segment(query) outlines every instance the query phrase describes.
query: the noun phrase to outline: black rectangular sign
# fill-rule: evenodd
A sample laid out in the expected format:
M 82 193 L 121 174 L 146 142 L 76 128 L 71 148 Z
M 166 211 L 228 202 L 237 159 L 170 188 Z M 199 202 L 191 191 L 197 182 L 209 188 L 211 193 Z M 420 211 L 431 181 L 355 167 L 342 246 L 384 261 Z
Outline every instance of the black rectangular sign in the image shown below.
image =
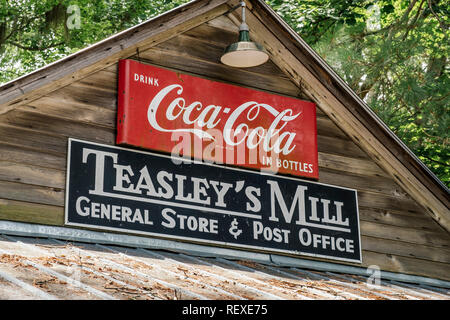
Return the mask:
M 65 218 L 66 224 L 135 233 L 224 246 L 321 257 L 361 263 L 361 254 L 357 194 L 356 190 L 296 179 L 210 164 L 167 156 L 69 139 Z

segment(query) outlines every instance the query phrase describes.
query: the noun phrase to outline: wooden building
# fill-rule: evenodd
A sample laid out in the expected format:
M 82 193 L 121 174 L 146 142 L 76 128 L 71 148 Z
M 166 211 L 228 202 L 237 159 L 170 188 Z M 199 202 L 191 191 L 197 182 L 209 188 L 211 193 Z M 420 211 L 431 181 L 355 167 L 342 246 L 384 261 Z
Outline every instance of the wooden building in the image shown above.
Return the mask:
M 318 182 L 357 189 L 363 263 L 337 262 L 332 263 L 366 268 L 375 265 L 384 271 L 450 281 L 450 218 L 448 190 L 343 81 L 288 25 L 261 0 L 248 0 L 246 20 L 250 30 L 251 38 L 263 45 L 270 55 L 269 61 L 261 66 L 247 69 L 237 69 L 221 64 L 219 59 L 227 45 L 236 41 L 241 18 L 239 10 L 230 10 L 239 3 L 234 0 L 192 1 L 191 2 L 107 39 L 0 87 L 0 220 L 65 227 L 64 214 L 68 139 L 73 138 L 115 146 L 116 139 L 118 63 L 120 59 L 133 59 L 146 64 L 158 66 L 208 79 L 314 102 L 317 106 L 317 137 L 320 177 Z M 295 257 L 304 260 L 324 260 L 308 257 Z

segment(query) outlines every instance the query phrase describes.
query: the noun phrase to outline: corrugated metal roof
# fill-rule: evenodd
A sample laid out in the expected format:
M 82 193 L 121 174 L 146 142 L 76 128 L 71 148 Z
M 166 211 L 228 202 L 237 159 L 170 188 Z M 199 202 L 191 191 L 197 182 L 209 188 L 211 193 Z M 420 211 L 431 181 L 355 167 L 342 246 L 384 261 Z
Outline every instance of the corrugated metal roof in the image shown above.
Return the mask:
M 347 274 L 341 274 L 265 264 L 249 261 L 195 256 L 191 254 L 159 250 L 63 241 L 52 238 L 37 238 L 0 234 L 0 299 L 148 299 L 152 300 L 167 299 L 224 299 L 228 300 L 253 299 L 290 299 L 325 299 L 329 300 L 366 299 L 372 300 L 387 299 L 399 300 L 408 299 L 427 299 L 450 300 L 450 289 L 382 280 L 378 285 L 370 284 L 367 277 Z

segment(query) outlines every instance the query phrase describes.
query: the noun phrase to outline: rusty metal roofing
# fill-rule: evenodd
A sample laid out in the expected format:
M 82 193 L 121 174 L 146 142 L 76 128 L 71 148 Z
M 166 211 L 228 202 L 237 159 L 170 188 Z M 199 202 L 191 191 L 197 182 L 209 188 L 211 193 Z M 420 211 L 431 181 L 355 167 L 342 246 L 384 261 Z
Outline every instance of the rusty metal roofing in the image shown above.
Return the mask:
M 362 299 L 377 300 L 429 299 L 450 300 L 450 289 L 385 280 L 377 284 L 367 277 L 286 267 L 241 260 L 234 260 L 217 257 L 201 257 L 184 253 L 160 250 L 64 241 L 53 238 L 43 238 L 16 236 L 0 234 L 0 299 L 121 299 L 146 299 L 150 300 L 185 299 L 213 300 L 268 299 L 272 300 L 287 299 L 358 300 Z

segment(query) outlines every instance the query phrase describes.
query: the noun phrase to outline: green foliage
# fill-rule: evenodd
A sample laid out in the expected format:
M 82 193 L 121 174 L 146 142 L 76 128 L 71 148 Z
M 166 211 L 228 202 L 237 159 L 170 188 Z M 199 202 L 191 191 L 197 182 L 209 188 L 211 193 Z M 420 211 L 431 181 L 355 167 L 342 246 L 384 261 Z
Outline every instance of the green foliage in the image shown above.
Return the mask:
M 450 153 L 449 144 L 450 108 L 449 49 L 449 2 L 437 0 L 357 0 L 349 1 L 329 0 L 289 1 L 268 0 L 266 0 L 333 68 L 422 161 L 448 186 L 450 182 Z
M 295 30 L 314 48 L 379 116 L 445 184 L 450 185 L 449 114 L 449 19 L 450 15 L 448 1 L 438 0 L 266 0 L 282 17 Z M 27 73 L 116 33 L 175 7 L 187 1 L 147 0 L 0 0 L 0 84 Z M 79 8 L 79 27 L 73 24 L 77 12 L 70 9 L 74 4 Z
M 188 0 L 168 1 L 164 0 L 23 0 L 0 0 L 0 83 L 5 82 L 32 71 L 119 32 L 133 26 L 180 5 Z M 77 14 L 80 22 L 79 27 L 71 23 Z M 79 11 L 71 10 L 70 6 L 76 5 Z

